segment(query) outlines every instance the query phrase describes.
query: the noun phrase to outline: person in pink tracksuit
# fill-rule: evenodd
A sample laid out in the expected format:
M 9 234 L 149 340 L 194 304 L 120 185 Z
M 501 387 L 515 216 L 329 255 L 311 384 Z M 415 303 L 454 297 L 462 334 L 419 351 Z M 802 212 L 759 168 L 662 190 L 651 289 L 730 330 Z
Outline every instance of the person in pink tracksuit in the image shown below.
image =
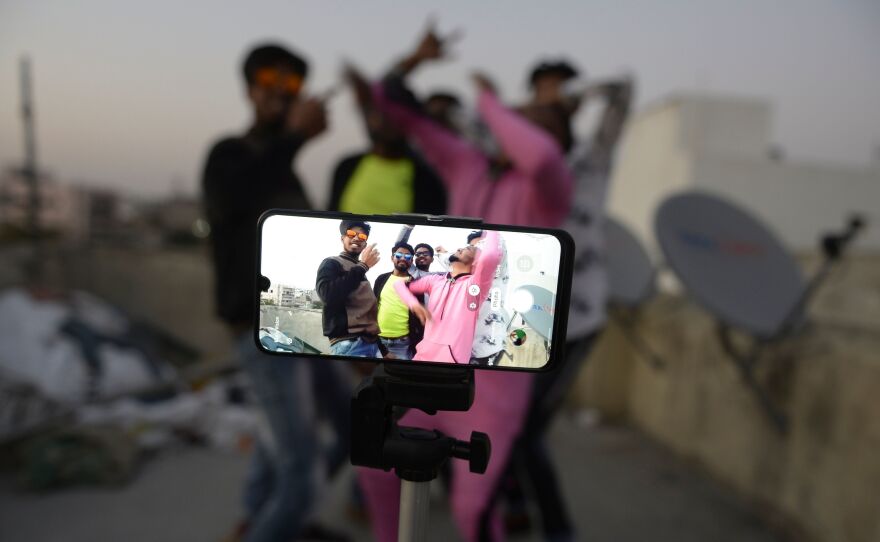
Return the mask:
M 393 285 L 399 296 L 425 324 L 425 335 L 418 345 L 413 360 L 438 361 L 463 364 L 469 364 L 472 344 L 480 307 L 493 281 L 495 270 L 502 257 L 498 231 L 487 231 L 484 235 L 482 250 L 470 245 L 457 251 L 450 258 L 451 271 L 447 274 L 432 274 L 408 283 L 401 281 Z M 428 294 L 427 313 L 413 294 Z
M 559 226 L 568 214 L 573 180 L 566 164 L 556 129 L 560 123 L 551 115 L 527 118 L 503 106 L 485 77 L 474 76 L 479 90 L 478 103 L 479 113 L 500 146 L 501 156 L 490 156 L 416 110 L 393 102 L 386 93 L 393 88 L 392 79 L 374 87 L 376 102 L 412 140 L 439 174 L 448 191 L 448 212 L 452 215 L 478 217 L 490 223 L 553 227 Z M 532 376 L 526 373 L 477 370 L 475 374 L 475 400 L 468 412 L 440 412 L 432 416 L 411 408 L 400 420 L 401 425 L 435 429 L 457 439 L 467 440 L 472 430 L 487 432 L 492 442 L 492 455 L 486 472 L 482 475 L 470 473 L 466 461 L 452 460 L 451 509 L 461 536 L 467 541 L 502 540 L 504 535 L 500 515 L 494 512 L 493 505 L 500 479 L 506 468 L 512 446 L 522 427 L 532 387 Z M 357 468 L 371 516 L 374 533 L 380 542 L 391 542 L 397 539 L 400 481 L 393 474 L 375 469 Z M 426 346 L 421 359 L 454 361 L 468 359 L 473 332 L 455 342 L 445 334 L 453 330 L 444 322 L 435 333 L 443 340 Z M 430 28 L 415 51 L 398 64 L 393 75 L 401 85 L 404 76 L 424 61 L 443 58 L 443 42 Z M 448 357 L 437 357 L 438 344 L 460 344 L 461 353 L 450 350 Z M 443 297 L 430 293 L 431 312 L 437 312 Z M 490 281 L 496 264 L 484 266 Z M 441 288 L 439 282 L 432 282 L 431 288 Z

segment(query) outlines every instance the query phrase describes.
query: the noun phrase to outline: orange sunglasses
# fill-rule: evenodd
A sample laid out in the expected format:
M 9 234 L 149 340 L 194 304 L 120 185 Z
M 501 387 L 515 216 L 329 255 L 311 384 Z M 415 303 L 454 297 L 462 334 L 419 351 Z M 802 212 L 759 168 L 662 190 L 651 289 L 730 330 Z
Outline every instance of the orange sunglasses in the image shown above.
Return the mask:
M 349 229 L 349 230 L 346 231 L 346 236 L 353 239 L 356 237 L 362 241 L 366 241 L 368 238 L 368 234 Z
M 303 81 L 302 77 L 296 74 L 292 74 L 282 75 L 280 71 L 274 68 L 261 68 L 256 71 L 255 78 L 255 84 L 263 88 L 276 88 L 280 87 L 286 92 L 292 95 L 298 94 L 301 90 Z

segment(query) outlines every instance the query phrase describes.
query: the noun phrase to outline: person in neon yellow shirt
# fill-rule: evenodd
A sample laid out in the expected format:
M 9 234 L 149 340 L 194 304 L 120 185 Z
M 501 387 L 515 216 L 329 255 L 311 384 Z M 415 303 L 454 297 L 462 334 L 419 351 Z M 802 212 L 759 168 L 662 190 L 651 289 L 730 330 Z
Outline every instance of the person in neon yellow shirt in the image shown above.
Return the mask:
M 397 242 L 393 248 L 391 258 L 394 267 L 392 271 L 378 276 L 374 284 L 374 293 L 378 301 L 378 312 L 379 336 L 382 346 L 383 354 L 392 355 L 398 359 L 412 359 L 416 346 L 423 336 L 424 330 L 419 319 L 411 314 L 409 308 L 400 298 L 394 287 L 396 283 L 401 281 L 406 282 L 412 280 L 409 270 L 413 258 L 414 250 L 409 244 L 402 242 Z
M 370 143 L 367 151 L 343 158 L 337 165 L 333 174 L 328 209 L 361 214 L 422 213 L 440 215 L 446 212 L 446 192 L 442 182 L 431 167 L 410 147 L 402 133 L 373 103 L 369 86 L 363 78 L 352 66 L 345 73 L 354 90 Z

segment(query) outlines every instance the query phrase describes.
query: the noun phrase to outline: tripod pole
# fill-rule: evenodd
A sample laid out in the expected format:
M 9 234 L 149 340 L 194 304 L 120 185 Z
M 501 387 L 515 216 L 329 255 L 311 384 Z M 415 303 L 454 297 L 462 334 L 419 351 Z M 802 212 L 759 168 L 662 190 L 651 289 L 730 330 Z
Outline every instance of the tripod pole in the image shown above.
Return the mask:
M 486 471 L 491 453 L 491 445 L 488 435 L 473 430 L 469 441 L 461 441 L 434 430 L 398 425 L 394 412 L 396 407 L 417 408 L 431 414 L 440 411 L 466 411 L 472 405 L 474 393 L 473 369 L 400 366 L 390 365 L 377 367 L 372 376 L 365 379 L 355 392 L 351 405 L 352 421 L 351 457 L 353 465 L 393 471 L 401 480 L 401 489 L 398 530 L 398 540 L 408 542 L 422 542 L 426 536 L 429 507 L 429 483 L 438 476 L 440 468 L 451 458 L 468 461 L 470 472 L 482 474 Z
M 420 542 L 425 540 L 428 521 L 430 493 L 430 482 L 414 482 L 406 480 L 401 480 L 400 512 L 398 538 L 398 542 Z

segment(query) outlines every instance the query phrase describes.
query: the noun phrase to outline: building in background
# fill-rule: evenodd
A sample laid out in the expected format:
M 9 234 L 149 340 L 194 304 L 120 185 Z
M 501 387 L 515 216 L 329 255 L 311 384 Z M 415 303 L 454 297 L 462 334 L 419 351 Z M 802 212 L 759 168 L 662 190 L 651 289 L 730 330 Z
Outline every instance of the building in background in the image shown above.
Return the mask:
M 140 204 L 137 214 L 138 229 L 140 237 L 144 244 L 186 247 L 202 242 L 208 237 L 210 230 L 203 212 L 201 200 L 196 197 L 175 193 L 165 198 Z
M 667 196 L 680 191 L 701 190 L 722 196 L 746 208 L 770 227 L 790 250 L 798 253 L 817 249 L 820 233 L 842 228 L 851 213 L 858 212 L 866 217 L 869 225 L 857 241 L 853 248 L 880 251 L 880 228 L 872 226 L 880 220 L 880 161 L 864 168 L 786 161 L 771 141 L 772 107 L 766 101 L 717 96 L 677 95 L 643 110 L 631 119 L 620 152 L 609 195 L 609 212 L 631 227 L 650 250 L 657 255 L 653 224 L 656 209 Z
M 272 285 L 268 291 L 261 293 L 261 301 L 266 304 L 271 304 L 286 307 L 313 308 L 313 306 L 319 299 L 314 289 L 308 289 L 293 287 L 282 284 Z
M 37 218 L 41 230 L 45 235 L 57 236 L 69 239 L 81 239 L 88 234 L 88 199 L 82 191 L 69 185 L 60 183 L 47 174 L 41 174 L 38 179 L 38 189 L 40 205 Z M 30 187 L 22 171 L 16 168 L 8 168 L 0 174 L 0 238 L 8 241 L 27 236 L 27 228 Z
M 210 233 L 198 198 L 175 193 L 162 199 L 143 200 L 112 189 L 61 182 L 47 175 L 39 177 L 39 204 L 38 221 L 42 235 L 73 244 L 112 245 L 131 248 L 155 248 L 165 246 L 187 247 L 201 243 Z M 0 174 L 0 241 L 13 241 L 26 239 L 30 187 L 19 169 L 11 168 Z

